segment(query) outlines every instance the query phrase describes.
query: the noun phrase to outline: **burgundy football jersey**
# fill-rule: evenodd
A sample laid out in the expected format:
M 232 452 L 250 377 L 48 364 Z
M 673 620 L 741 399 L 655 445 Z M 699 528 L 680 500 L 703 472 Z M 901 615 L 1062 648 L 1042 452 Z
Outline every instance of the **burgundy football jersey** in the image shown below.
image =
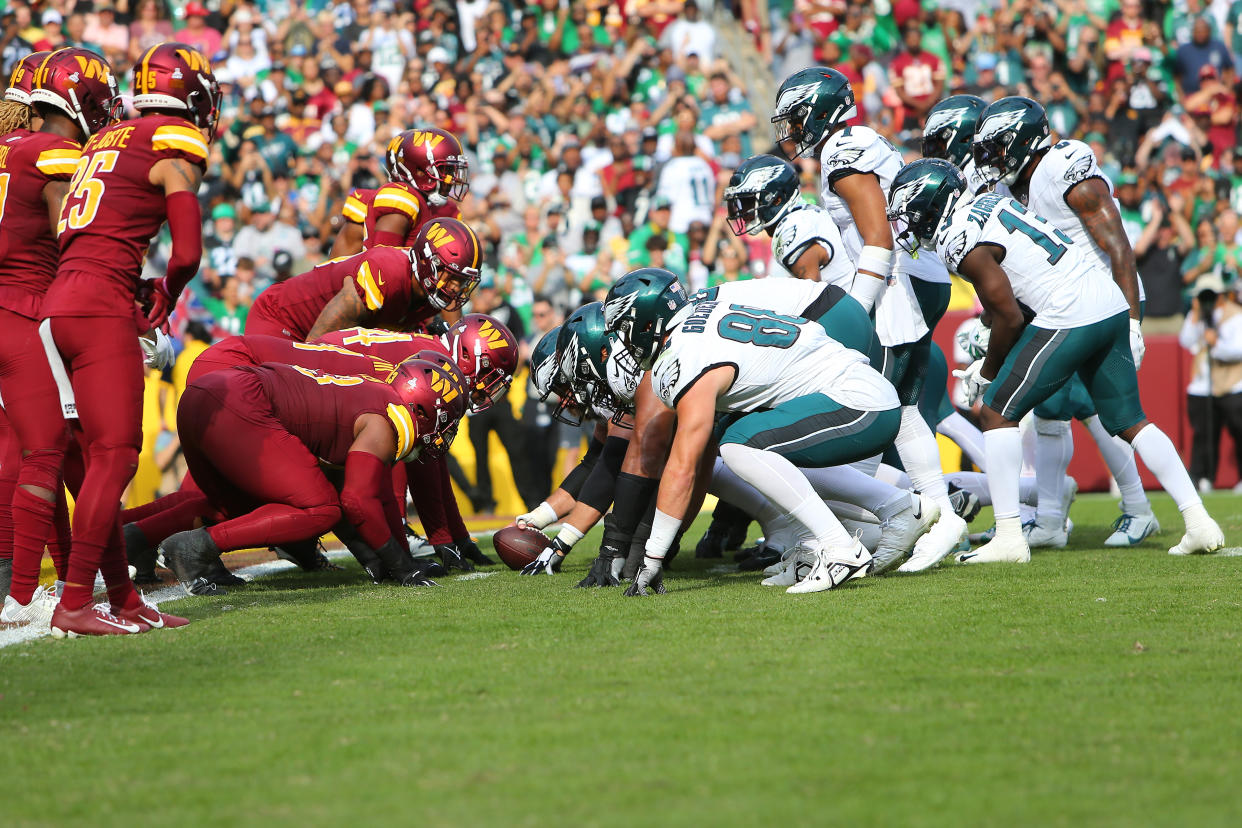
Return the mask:
M 435 315 L 438 311 L 422 297 L 415 302 L 413 266 L 405 248 L 377 247 L 351 256 L 327 261 L 307 272 L 272 286 L 258 296 L 254 307 L 266 317 L 280 322 L 296 338 L 304 340 L 326 306 L 341 289 L 344 281 L 349 279 L 367 310 L 374 314 L 371 324 L 381 328 L 402 329 Z
M 429 334 L 392 332 L 383 330 L 355 327 L 329 333 L 317 339 L 317 343 L 341 347 L 393 365 L 398 365 L 420 351 L 434 350 L 449 358 L 449 349 L 440 338 Z
M 403 460 L 415 446 L 416 429 L 410 409 L 403 405 L 397 392 L 390 384 L 368 377 L 330 375 L 301 366 L 270 363 L 255 367 L 242 367 L 234 370 L 252 372 L 260 381 L 277 420 L 321 461 L 336 466 L 344 465 L 354 438 L 355 422 L 364 414 L 373 413 L 385 418 L 393 428 L 397 439 L 397 454 L 392 460 Z
M 214 344 L 197 356 L 187 376 L 187 383 L 207 373 L 232 367 L 261 365 L 265 363 L 296 365 L 330 374 L 349 376 L 368 376 L 387 382 L 391 380 L 397 364 L 378 357 L 350 350 L 338 345 L 300 343 L 280 337 L 259 335 L 231 336 Z
M 181 117 L 150 115 L 108 126 L 91 137 L 84 147 L 61 211 L 59 226 L 60 259 L 56 278 L 44 304 L 43 316 L 132 316 L 135 293 L 141 278 L 142 264 L 151 241 L 167 218 L 163 187 L 149 183 L 150 170 L 159 160 L 180 158 L 206 169 L 209 147 L 202 133 Z
M 38 319 L 43 298 L 55 275 L 58 256 L 58 246 L 43 193 L 46 184 L 52 180 L 67 181 L 73 176 L 81 154 L 81 146 L 74 141 L 48 133 L 18 129 L 0 139 L 0 307 L 32 319 Z
M 383 216 L 392 214 L 404 216 L 410 222 L 403 245 L 411 246 L 418 231 L 424 222 L 434 218 L 459 218 L 460 214 L 455 202 L 450 201 L 438 207 L 429 204 L 421 192 L 408 183 L 391 182 L 377 189 L 357 189 L 350 193 L 342 210 L 343 217 L 350 221 L 364 225 L 364 247 L 369 248 L 375 245 L 376 224 Z

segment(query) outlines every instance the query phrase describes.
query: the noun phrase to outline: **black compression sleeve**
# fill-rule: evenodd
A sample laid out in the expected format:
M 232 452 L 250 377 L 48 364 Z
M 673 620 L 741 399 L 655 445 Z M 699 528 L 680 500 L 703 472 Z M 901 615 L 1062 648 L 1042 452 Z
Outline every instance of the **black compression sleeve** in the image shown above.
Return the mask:
M 559 487 L 565 491 L 577 500 L 580 492 L 594 467 L 603 449 L 603 443 L 593 438 L 589 442 L 587 451 L 578 464 L 566 477 Z
M 620 536 L 628 538 L 633 536 L 648 507 L 658 489 L 659 484 L 658 480 L 620 472 L 617 478 L 614 500 L 613 514 L 617 532 Z
M 581 488 L 577 500 L 601 513 L 607 512 L 612 503 L 617 482 L 617 478 L 629 444 L 628 438 L 610 436 L 606 439 L 600 457 Z

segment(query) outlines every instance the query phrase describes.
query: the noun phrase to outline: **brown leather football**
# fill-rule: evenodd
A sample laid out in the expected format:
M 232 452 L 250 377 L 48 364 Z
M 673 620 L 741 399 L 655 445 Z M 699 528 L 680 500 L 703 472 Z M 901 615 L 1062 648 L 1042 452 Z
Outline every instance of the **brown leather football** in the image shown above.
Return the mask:
M 492 538 L 494 549 L 503 562 L 511 569 L 518 570 L 537 559 L 540 553 L 551 544 L 550 539 L 542 532 L 532 527 L 520 528 L 516 526 L 508 526 L 497 531 Z

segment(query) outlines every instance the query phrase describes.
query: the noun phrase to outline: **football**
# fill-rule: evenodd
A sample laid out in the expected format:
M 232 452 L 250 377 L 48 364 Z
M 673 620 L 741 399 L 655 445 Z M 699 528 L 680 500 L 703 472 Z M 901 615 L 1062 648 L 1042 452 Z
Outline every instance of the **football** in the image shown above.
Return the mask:
M 495 551 L 501 559 L 510 569 L 519 570 L 536 559 L 543 550 L 551 545 L 551 540 L 542 532 L 532 527 L 520 528 L 516 525 L 506 527 L 497 531 L 492 538 Z

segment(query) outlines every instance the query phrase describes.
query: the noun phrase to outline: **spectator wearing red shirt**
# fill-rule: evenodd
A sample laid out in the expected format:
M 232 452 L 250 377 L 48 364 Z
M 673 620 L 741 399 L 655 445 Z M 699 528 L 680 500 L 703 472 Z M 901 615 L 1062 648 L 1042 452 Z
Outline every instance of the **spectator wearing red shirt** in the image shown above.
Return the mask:
M 1110 61 L 1123 62 L 1131 58 L 1134 51 L 1144 46 L 1143 26 L 1145 22 L 1143 17 L 1141 0 L 1122 0 L 1120 15 L 1107 27 L 1104 47 L 1106 55 Z
M 206 7 L 200 2 L 189 2 L 184 9 L 185 21 L 184 26 L 177 33 L 178 40 L 191 46 L 204 55 L 209 57 L 215 54 L 220 50 L 222 39 L 221 33 L 215 29 L 206 25 L 206 20 L 210 13 Z
M 856 47 L 851 49 L 850 59 L 841 63 L 841 53 L 840 48 L 835 41 L 828 41 L 822 46 L 827 65 L 833 66 L 846 77 L 855 93 L 856 117 L 846 122 L 851 126 L 861 126 L 868 125 L 864 102 L 866 81 L 861 69 L 866 65 L 866 59 L 861 59 Z M 866 45 L 861 45 L 861 49 L 867 49 Z
M 906 49 L 898 54 L 890 66 L 891 84 L 906 111 L 902 129 L 913 129 L 921 126 L 928 109 L 943 97 L 946 74 L 940 58 L 922 49 L 922 29 L 917 20 L 908 21 L 903 30 L 903 42 Z

